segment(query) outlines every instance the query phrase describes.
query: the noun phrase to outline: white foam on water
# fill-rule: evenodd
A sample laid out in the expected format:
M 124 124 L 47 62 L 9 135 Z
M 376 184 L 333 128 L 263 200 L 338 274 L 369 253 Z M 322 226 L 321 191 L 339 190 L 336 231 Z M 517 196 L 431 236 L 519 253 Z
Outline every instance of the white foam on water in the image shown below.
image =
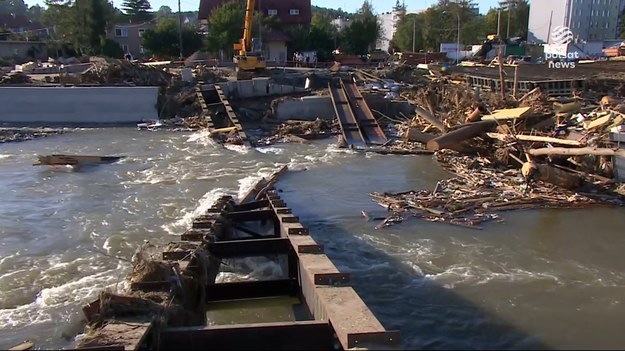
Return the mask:
M 276 147 L 272 147 L 271 146 L 267 147 L 257 147 L 256 150 L 264 154 L 273 153 L 273 154 L 277 154 L 279 155 L 284 153 L 284 149 Z
M 228 194 L 228 190 L 223 188 L 215 188 L 204 194 L 198 201 L 197 207 L 191 210 L 187 209 L 181 210 L 182 214 L 179 219 L 172 223 L 166 224 L 161 227 L 171 235 L 180 235 L 187 229 L 190 227 L 194 218 L 205 213 L 221 196 Z
M 96 298 L 103 288 L 110 287 L 114 287 L 120 280 L 119 275 L 127 276 L 127 270 L 124 263 L 119 263 L 117 267 L 111 270 L 101 271 L 95 274 L 77 279 L 58 286 L 42 289 L 33 302 L 13 308 L 7 309 L 0 309 L 0 329 L 15 328 L 19 328 L 35 324 L 52 323 L 59 317 L 52 311 L 56 308 L 62 308 L 65 306 L 83 304 Z
M 0 159 L 6 159 L 14 157 L 12 156 L 14 155 L 6 154 L 0 154 Z
M 224 148 L 230 150 L 230 151 L 234 151 L 241 154 L 246 154 L 250 152 L 251 148 L 247 146 L 243 145 L 227 144 L 223 144 Z
M 207 130 L 203 130 L 194 133 L 189 136 L 187 140 L 187 143 L 195 143 L 200 144 L 205 146 L 209 146 L 218 147 L 219 145 L 211 136 L 209 131 Z

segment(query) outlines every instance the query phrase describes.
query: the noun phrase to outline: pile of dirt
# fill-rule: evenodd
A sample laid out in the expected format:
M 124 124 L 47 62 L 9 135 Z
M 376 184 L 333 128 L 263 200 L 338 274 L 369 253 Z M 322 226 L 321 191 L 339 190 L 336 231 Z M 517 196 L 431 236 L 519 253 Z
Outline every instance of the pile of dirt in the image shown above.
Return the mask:
M 125 60 L 107 58 L 93 63 L 92 67 L 83 73 L 80 78 L 80 83 L 85 84 L 116 85 L 149 86 L 166 86 L 170 84 L 173 76 L 161 69 Z

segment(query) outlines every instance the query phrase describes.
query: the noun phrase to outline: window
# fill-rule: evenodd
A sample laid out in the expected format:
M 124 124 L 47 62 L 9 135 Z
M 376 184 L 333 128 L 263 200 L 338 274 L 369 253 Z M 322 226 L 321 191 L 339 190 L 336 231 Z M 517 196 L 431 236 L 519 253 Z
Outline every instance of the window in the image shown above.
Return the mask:
M 115 28 L 115 36 L 118 37 L 126 37 L 128 36 L 127 29 L 128 28 L 122 27 L 118 28 Z
M 145 53 L 144 47 L 142 46 L 140 46 L 140 53 L 143 54 Z
M 145 32 L 145 29 L 139 29 L 138 32 L 139 36 L 142 37 Z
M 290 9 L 290 15 L 299 15 L 299 9 Z
M 605 22 L 605 28 L 608 29 L 609 29 L 609 22 Z
M 277 9 L 268 9 L 267 11 L 269 16 L 274 16 L 278 14 L 278 13 Z
M 128 53 L 129 51 L 128 45 L 124 44 L 123 43 L 122 48 L 124 52 L 124 53 Z

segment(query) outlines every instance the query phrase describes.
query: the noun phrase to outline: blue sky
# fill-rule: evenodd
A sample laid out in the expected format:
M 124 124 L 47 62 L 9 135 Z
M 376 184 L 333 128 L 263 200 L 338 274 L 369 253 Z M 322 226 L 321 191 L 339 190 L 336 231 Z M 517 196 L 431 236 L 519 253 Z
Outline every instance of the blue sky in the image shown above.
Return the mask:
M 312 4 L 318 6 L 332 8 L 341 8 L 346 11 L 353 12 L 357 10 L 362 4 L 364 0 L 312 0 Z M 373 4 L 375 11 L 379 13 L 390 11 L 395 3 L 395 0 L 370 0 Z M 406 5 L 410 10 L 422 9 L 426 8 L 437 2 L 437 0 L 405 0 Z M 173 10 L 177 10 L 177 0 L 149 0 L 154 10 L 163 5 L 170 6 Z M 185 11 L 197 10 L 199 6 L 199 0 L 180 0 L 182 10 Z M 491 7 L 495 7 L 498 2 L 497 0 L 481 0 L 476 1 L 479 5 L 481 13 L 485 13 Z M 44 0 L 24 0 L 29 5 L 39 4 L 43 6 Z M 120 7 L 123 0 L 114 0 L 115 6 Z

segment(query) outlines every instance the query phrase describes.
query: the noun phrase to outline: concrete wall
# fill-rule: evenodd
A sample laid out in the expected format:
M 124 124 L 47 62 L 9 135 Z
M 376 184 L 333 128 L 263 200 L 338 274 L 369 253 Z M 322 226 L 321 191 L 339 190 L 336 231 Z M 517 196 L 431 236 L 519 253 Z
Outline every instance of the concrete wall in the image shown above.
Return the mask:
M 282 95 L 305 91 L 305 89 L 288 85 L 281 85 L 273 83 L 269 78 L 255 78 L 251 80 L 231 81 L 218 84 L 228 99 L 236 99 L 267 96 L 274 95 Z
M 278 103 L 273 112 L 275 117 L 279 120 L 287 120 L 291 119 L 296 120 L 314 120 L 318 118 L 323 119 L 331 120 L 335 118 L 335 111 L 329 96 L 308 96 L 300 98 L 287 98 Z
M 334 108 L 330 96 L 308 96 L 301 98 L 287 98 L 279 102 L 273 111 L 274 116 L 279 120 L 314 120 L 317 118 L 330 120 L 336 118 Z M 386 100 L 383 94 L 365 94 L 364 98 L 370 109 L 379 111 L 390 116 L 399 116 L 400 112 L 407 116 L 414 116 L 414 108 L 407 102 L 397 102 Z
M 136 123 L 144 119 L 158 119 L 158 113 L 156 107 L 159 88 L 155 87 L 0 87 L 0 122 L 7 122 L 19 124 L 37 123 L 66 124 Z

